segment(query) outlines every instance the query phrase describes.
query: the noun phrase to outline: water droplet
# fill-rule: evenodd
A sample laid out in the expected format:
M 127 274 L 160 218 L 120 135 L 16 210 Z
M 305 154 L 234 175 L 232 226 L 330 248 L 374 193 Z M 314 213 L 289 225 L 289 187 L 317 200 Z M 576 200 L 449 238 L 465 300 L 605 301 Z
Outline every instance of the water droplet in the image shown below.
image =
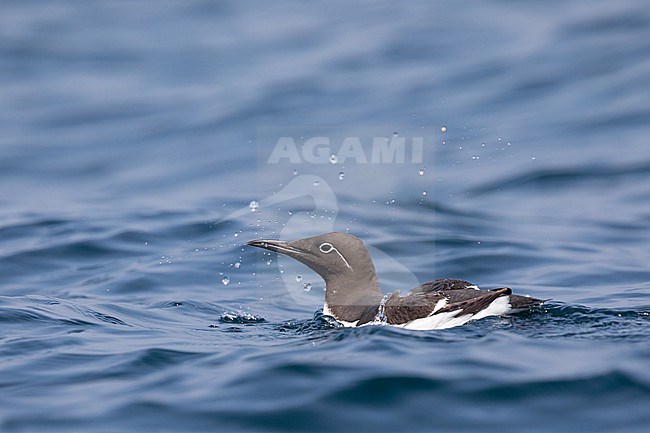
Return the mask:
M 235 268 L 238 269 L 241 267 L 241 262 L 236 262 L 234 265 Z
M 294 176 L 298 175 L 298 170 L 296 169 L 293 170 L 293 174 Z
M 313 186 L 319 186 L 320 182 L 318 179 L 315 179 L 313 182 Z
M 473 158 L 471 159 L 475 160 L 479 160 L 481 158 L 477 155 L 475 155 L 471 157 Z
M 339 181 L 340 180 L 344 180 L 345 176 L 345 173 L 344 172 L 340 172 L 338 176 Z
M 418 173 L 419 173 L 420 176 L 423 176 L 425 172 L 425 171 L 424 169 L 420 169 Z
M 259 203 L 256 201 L 254 200 L 249 203 L 249 207 L 252 212 L 255 212 L 259 207 Z
M 295 278 L 297 282 L 301 282 L 302 281 L 302 277 L 299 275 L 297 276 L 295 277 L 297 278 Z
M 225 276 L 224 276 L 221 281 L 222 281 L 223 285 L 227 286 L 230 282 L 230 281 L 229 277 Z
M 388 299 L 389 295 L 384 295 L 384 296 L 381 302 L 377 313 L 375 317 L 373 322 L 374 324 L 378 324 L 385 325 L 387 322 L 387 318 L 385 314 L 385 306 L 386 302 Z
M 446 126 L 442 126 L 441 128 L 441 132 L 443 132 L 443 133 L 447 131 L 447 130 Z
M 336 164 L 338 162 L 338 158 L 337 155 L 333 154 L 329 156 L 329 162 L 332 164 Z
M 531 160 L 535 160 L 536 158 L 537 157 L 532 157 Z
M 312 287 L 313 286 L 309 283 L 305 283 L 303 286 L 305 291 L 307 292 L 311 292 L 310 291 Z
M 266 263 L 268 267 L 269 266 L 272 264 L 272 260 L 268 260 Z
M 425 192 L 424 190 L 422 193 L 423 196 L 426 196 L 427 194 L 426 190 Z

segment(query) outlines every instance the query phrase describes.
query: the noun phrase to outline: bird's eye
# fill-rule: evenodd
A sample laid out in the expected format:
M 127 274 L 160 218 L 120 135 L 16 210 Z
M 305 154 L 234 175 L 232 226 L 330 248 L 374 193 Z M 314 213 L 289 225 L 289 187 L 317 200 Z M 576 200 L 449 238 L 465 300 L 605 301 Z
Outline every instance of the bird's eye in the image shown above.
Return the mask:
M 328 243 L 324 243 L 319 246 L 319 249 L 321 252 L 326 254 L 331 252 L 334 248 L 332 244 Z

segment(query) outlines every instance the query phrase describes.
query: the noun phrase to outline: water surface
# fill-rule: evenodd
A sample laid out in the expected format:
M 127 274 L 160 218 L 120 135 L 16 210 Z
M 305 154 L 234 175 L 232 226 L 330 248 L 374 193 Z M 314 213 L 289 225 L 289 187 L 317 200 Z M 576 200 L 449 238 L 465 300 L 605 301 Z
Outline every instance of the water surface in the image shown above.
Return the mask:
M 3 1 L 0 40 L 0 430 L 8 432 L 217 431 L 324 431 L 645 432 L 650 424 L 650 316 L 650 123 L 650 14 L 641 0 L 578 2 L 411 2 L 406 6 L 387 2 L 284 4 L 191 1 L 187 2 L 37 2 Z M 364 239 L 371 249 L 386 292 L 440 277 L 464 278 L 487 288 L 510 286 L 515 292 L 552 300 L 530 313 L 486 319 L 445 331 L 421 332 L 376 326 L 340 330 L 322 316 L 323 282 L 304 266 L 243 246 L 246 241 L 262 237 L 298 237 L 332 230 L 348 231 Z M 423 138 L 422 161 L 374 163 L 267 163 L 274 146 L 283 134 L 300 141 L 315 136 L 329 136 L 334 154 L 345 137 L 359 137 L 368 153 L 372 137 Z

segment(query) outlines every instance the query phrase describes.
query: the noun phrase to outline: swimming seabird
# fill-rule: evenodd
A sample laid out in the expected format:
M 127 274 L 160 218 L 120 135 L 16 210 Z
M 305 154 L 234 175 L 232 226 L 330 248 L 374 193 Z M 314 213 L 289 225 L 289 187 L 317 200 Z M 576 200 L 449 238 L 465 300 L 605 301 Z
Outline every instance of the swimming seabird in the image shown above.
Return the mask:
M 381 290 L 374 264 L 363 241 L 351 234 L 333 232 L 317 236 L 292 241 L 272 240 L 254 240 L 246 244 L 286 255 L 306 265 L 321 276 L 326 284 L 323 314 L 331 317 L 344 326 L 351 327 L 381 323 L 411 329 L 442 329 L 460 325 L 484 317 L 518 312 L 543 303 L 540 299 L 512 294 L 511 289 L 506 287 L 489 290 L 481 290 L 475 285 L 467 281 L 455 279 L 440 279 L 425 283 L 412 289 L 404 296 L 397 291 L 384 295 Z

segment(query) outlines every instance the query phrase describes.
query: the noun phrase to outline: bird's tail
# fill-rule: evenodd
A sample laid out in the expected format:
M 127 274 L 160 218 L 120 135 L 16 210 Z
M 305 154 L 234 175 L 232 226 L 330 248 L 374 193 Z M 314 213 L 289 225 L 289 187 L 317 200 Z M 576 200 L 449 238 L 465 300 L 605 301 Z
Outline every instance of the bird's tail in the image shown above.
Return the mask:
M 543 304 L 547 300 L 543 300 L 531 297 L 518 295 L 510 295 L 510 304 L 512 309 L 516 311 L 520 310 L 521 311 Z

